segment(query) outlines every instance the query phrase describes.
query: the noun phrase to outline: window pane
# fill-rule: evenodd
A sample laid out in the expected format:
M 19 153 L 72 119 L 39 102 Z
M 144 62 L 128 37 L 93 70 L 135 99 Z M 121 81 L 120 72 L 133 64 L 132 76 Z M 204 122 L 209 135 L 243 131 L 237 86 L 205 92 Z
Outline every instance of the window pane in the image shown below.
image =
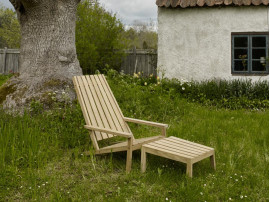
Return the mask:
M 261 61 L 252 61 L 252 71 L 266 71 L 266 64 L 264 63 L 259 62 Z
M 260 59 L 262 57 L 266 58 L 266 50 L 264 49 L 253 49 L 252 52 L 252 59 Z
M 234 37 L 234 47 L 248 47 L 248 37 Z
M 255 47 L 266 47 L 266 37 L 262 36 L 264 37 L 260 36 L 262 37 L 252 37 L 252 46 Z
M 249 61 L 245 60 L 240 61 L 242 60 L 238 61 L 234 61 L 234 71 L 247 71 L 248 63 L 248 62 Z
M 246 49 L 235 49 L 234 52 L 234 59 L 247 59 L 248 57 L 248 50 Z

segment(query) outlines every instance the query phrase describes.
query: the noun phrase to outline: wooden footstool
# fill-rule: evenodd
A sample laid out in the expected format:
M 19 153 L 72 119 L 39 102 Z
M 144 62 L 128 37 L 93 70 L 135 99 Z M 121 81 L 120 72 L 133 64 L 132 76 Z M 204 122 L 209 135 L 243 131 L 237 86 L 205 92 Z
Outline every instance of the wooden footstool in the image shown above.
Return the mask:
M 151 154 L 163 157 L 173 160 L 182 162 L 187 164 L 186 172 L 188 176 L 192 177 L 193 168 L 193 164 L 206 158 L 210 157 L 211 166 L 216 170 L 215 155 L 214 149 L 206 146 L 188 141 L 178 138 L 171 136 L 172 137 L 165 138 L 143 145 L 141 151 L 141 171 L 145 173 L 146 167 L 146 152 Z

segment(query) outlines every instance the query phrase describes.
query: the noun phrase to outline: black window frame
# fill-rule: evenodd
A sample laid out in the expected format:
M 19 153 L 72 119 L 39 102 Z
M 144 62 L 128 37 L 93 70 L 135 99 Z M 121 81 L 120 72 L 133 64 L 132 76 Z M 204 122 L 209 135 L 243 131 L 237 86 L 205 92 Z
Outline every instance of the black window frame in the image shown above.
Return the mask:
M 256 75 L 268 75 L 269 73 L 269 32 L 232 32 L 231 35 L 231 71 L 232 75 L 245 75 L 249 76 Z M 254 47 L 252 47 L 252 39 L 253 37 L 257 37 L 264 36 L 266 37 L 266 48 L 265 46 L 266 52 L 266 70 L 264 71 L 252 71 L 252 61 L 256 61 L 256 59 L 253 59 L 252 56 L 252 49 L 253 51 Z M 238 59 L 235 59 L 234 56 L 234 49 L 235 51 L 234 42 L 234 38 L 236 37 L 247 37 L 248 39 L 248 48 L 247 46 L 248 54 L 248 66 L 247 71 L 235 71 L 234 68 L 234 61 Z M 260 49 L 264 48 L 265 47 L 260 47 Z M 241 49 L 241 47 L 237 47 L 240 49 Z M 243 47 L 243 49 L 245 48 L 247 47 Z M 257 59 L 258 61 L 261 59 Z

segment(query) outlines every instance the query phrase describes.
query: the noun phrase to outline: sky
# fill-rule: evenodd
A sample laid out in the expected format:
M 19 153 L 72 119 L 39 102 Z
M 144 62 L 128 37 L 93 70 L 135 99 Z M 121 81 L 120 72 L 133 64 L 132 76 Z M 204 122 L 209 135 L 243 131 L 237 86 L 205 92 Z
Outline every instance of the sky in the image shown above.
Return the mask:
M 100 2 L 107 10 L 117 14 L 117 16 L 125 25 L 129 25 L 133 23 L 132 22 L 136 20 L 144 22 L 149 22 L 151 18 L 155 23 L 157 20 L 157 7 L 155 3 L 157 1 L 153 0 L 131 0 L 133 1 L 127 0 L 99 0 Z M 10 0 L 0 0 L 0 4 L 2 4 L 6 7 L 12 8 L 12 6 L 9 1 Z

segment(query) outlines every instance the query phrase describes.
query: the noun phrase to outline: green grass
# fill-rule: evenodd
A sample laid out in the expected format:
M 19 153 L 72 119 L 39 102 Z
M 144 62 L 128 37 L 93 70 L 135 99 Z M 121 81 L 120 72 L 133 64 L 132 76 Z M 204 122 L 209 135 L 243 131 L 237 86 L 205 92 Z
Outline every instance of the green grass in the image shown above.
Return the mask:
M 12 75 L 4 75 L 0 74 L 0 86 L 4 84 L 11 76 Z
M 10 200 L 25 201 L 146 201 L 178 201 L 229 201 L 230 197 L 234 201 L 268 201 L 269 181 L 269 111 L 233 110 L 219 109 L 188 102 L 184 99 L 177 97 L 172 93 L 154 90 L 149 86 L 141 86 L 129 84 L 120 79 L 109 79 L 110 85 L 116 97 L 125 116 L 167 123 L 169 124 L 168 134 L 207 145 L 215 148 L 216 153 L 217 171 L 211 170 L 209 158 L 194 165 L 194 177 L 191 179 L 185 176 L 185 164 L 150 155 L 147 163 L 148 167 L 145 174 L 140 174 L 140 151 L 134 151 L 132 171 L 129 175 L 125 174 L 126 153 L 115 153 L 107 155 L 95 156 L 87 132 L 83 128 L 84 122 L 82 114 L 78 105 L 64 109 L 56 109 L 42 114 L 18 116 L 7 115 L 4 111 L 0 111 L 0 201 Z M 135 137 L 141 137 L 153 135 L 159 131 L 149 127 L 130 124 Z M 90 151 L 90 155 L 86 155 L 84 151 Z

